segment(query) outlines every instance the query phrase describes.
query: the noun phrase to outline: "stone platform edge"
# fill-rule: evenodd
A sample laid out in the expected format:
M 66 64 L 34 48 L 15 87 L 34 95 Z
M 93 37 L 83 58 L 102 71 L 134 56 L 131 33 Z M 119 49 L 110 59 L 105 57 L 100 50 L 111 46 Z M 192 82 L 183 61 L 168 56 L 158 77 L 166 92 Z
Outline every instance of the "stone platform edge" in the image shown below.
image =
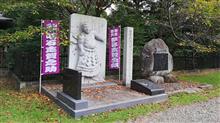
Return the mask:
M 124 101 L 119 102 L 105 105 L 97 107 L 91 107 L 84 109 L 78 110 L 74 110 L 70 107 L 64 102 L 57 98 L 55 94 L 51 93 L 50 91 L 43 87 L 42 88 L 42 93 L 49 97 L 50 98 L 59 106 L 63 109 L 73 117 L 76 118 L 80 118 L 82 116 L 87 116 L 93 114 L 100 113 L 108 111 L 117 109 L 121 109 L 131 107 L 140 104 L 144 104 L 157 103 L 165 101 L 168 99 L 168 95 L 166 94 L 161 94 L 153 96 L 148 96 L 135 99 Z

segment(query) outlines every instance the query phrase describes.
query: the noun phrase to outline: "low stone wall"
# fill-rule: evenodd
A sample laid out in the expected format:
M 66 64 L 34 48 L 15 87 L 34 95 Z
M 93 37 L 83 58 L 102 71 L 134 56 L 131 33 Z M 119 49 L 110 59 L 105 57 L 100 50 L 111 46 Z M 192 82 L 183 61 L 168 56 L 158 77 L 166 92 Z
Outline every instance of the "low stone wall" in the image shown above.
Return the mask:
M 38 83 L 40 82 L 36 81 L 30 81 L 32 82 L 22 81 L 20 80 L 17 75 L 12 72 L 8 72 L 11 74 L 8 74 L 16 80 L 16 88 L 17 90 L 30 89 L 37 89 L 38 87 Z
M 3 77 L 8 75 L 9 74 L 9 70 L 6 68 L 0 68 L 0 77 Z
M 9 76 L 15 79 L 16 83 L 16 88 L 17 90 L 21 90 L 28 89 L 28 90 L 30 89 L 34 90 L 38 90 L 39 86 L 39 80 L 33 81 L 23 81 L 20 79 L 19 78 L 16 74 L 11 71 L 9 71 L 8 73 L 8 77 Z M 42 81 L 42 83 L 46 83 L 50 82 L 48 83 L 54 82 L 58 82 L 61 80 L 58 78 L 53 78 L 51 79 L 46 79 Z

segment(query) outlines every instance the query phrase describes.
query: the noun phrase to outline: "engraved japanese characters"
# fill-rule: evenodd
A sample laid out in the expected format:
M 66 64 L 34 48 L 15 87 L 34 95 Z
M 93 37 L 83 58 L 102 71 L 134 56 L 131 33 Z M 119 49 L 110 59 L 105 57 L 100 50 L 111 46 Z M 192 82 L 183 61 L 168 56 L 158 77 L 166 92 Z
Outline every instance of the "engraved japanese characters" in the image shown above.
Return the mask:
M 41 64 L 41 73 L 42 75 L 51 74 L 56 74 L 60 72 L 60 63 L 59 54 L 60 50 L 59 43 L 59 21 L 53 20 L 44 20 L 40 23 L 42 23 L 42 26 L 45 30 L 46 31 L 42 33 L 42 45 L 41 50 L 42 48 L 41 55 L 42 53 Z

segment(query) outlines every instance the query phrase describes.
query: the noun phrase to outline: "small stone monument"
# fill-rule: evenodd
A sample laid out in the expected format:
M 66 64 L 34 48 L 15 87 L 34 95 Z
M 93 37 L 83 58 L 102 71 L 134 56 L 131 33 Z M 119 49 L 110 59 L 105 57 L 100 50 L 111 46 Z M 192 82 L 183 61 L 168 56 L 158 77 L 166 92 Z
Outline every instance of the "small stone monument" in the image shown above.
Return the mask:
M 123 84 L 127 86 L 130 86 L 132 78 L 133 66 L 133 36 L 134 31 L 133 27 L 125 27 L 124 30 L 124 44 L 123 59 Z
M 67 94 L 73 98 L 77 100 L 80 100 L 81 98 L 81 86 L 82 82 L 81 84 L 82 74 L 80 72 L 70 69 L 65 68 L 62 73 L 62 78 L 63 88 L 63 92 Z
M 136 90 L 136 91 L 151 95 L 154 95 L 161 94 L 165 93 L 165 90 L 160 87 L 156 84 L 148 80 L 142 79 L 138 79 L 140 80 L 132 80 L 131 83 L 131 89 Z
M 141 54 L 142 62 L 142 71 L 144 76 L 148 77 L 148 79 L 152 81 L 158 83 L 168 82 L 174 82 L 176 81 L 175 77 L 170 74 L 170 73 L 173 69 L 173 59 L 171 54 L 170 54 L 168 46 L 165 43 L 162 39 L 152 39 L 152 40 L 146 43 Z M 164 80 L 165 79 L 167 80 Z
M 69 59 L 68 68 L 76 70 L 82 73 L 82 84 L 86 84 L 90 83 L 101 82 L 104 80 L 105 76 L 106 46 L 106 40 L 107 22 L 105 19 L 101 18 L 83 15 L 77 14 L 72 14 L 71 16 L 70 33 L 70 40 L 69 55 Z

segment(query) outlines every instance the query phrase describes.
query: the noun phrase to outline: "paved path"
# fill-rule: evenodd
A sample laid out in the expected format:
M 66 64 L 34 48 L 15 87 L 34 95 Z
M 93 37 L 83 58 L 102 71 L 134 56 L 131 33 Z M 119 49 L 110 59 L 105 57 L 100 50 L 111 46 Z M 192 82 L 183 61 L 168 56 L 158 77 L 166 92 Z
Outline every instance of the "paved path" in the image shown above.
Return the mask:
M 130 123 L 220 123 L 220 97 L 213 99 L 206 102 L 199 103 L 187 106 L 180 107 L 176 108 L 169 109 L 163 112 L 156 113 L 146 117 L 147 116 L 140 117 L 134 120 L 130 121 L 127 122 Z

